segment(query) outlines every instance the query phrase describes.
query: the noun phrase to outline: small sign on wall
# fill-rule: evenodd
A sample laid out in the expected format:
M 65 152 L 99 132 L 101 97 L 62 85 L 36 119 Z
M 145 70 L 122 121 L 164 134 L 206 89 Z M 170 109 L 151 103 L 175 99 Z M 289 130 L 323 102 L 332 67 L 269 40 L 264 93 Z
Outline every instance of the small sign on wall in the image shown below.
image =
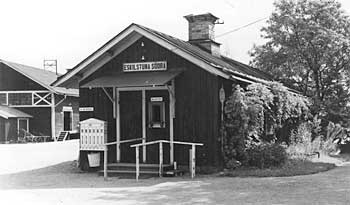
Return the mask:
M 94 111 L 94 107 L 79 107 L 79 111 L 82 112 L 90 112 Z
M 62 109 L 62 111 L 71 111 L 72 112 L 73 111 L 72 107 L 68 106 L 63 106 Z
M 126 72 L 133 72 L 150 71 L 163 71 L 167 70 L 167 62 L 165 61 L 157 61 L 155 62 L 146 62 L 128 63 L 124 63 L 123 66 L 123 71 Z
M 151 102 L 162 102 L 163 101 L 163 97 L 151 97 Z

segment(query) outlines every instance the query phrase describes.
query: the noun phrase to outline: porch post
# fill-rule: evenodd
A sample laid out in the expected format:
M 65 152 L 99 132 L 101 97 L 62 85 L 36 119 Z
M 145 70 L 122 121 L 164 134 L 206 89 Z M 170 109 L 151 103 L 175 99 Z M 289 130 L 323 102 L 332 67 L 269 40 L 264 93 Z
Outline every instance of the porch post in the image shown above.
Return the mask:
M 173 120 L 175 116 L 175 80 L 172 80 L 172 85 L 168 91 L 169 91 L 169 107 L 170 105 L 169 111 L 170 123 L 169 127 L 170 139 L 170 164 L 173 164 L 174 162 L 174 142 L 173 144 L 174 138 L 174 131 Z
M 145 89 L 143 89 L 142 92 L 142 139 L 143 137 L 142 141 L 143 145 L 146 141 L 146 98 Z M 142 158 L 143 156 L 142 160 L 144 164 L 146 161 L 146 146 L 142 146 Z
M 162 177 L 163 171 L 163 144 L 161 141 L 159 144 L 159 177 Z
M 136 146 L 135 149 L 136 163 L 136 178 L 137 182 L 139 178 L 139 170 L 140 172 L 139 167 L 139 146 Z
M 116 119 L 116 87 L 113 87 L 113 118 Z
M 120 162 L 120 157 L 121 159 L 120 152 L 120 102 L 119 104 L 120 99 L 119 99 L 120 97 L 118 88 L 114 88 L 116 89 L 116 97 L 115 101 L 116 105 L 116 143 L 116 156 L 117 162 Z
M 104 147 L 104 180 L 107 180 L 107 168 L 108 158 L 107 160 L 108 154 L 108 147 L 106 144 Z
M 55 141 L 57 140 L 55 134 L 55 123 L 56 125 L 55 120 L 55 94 L 53 93 L 51 93 L 51 133 L 52 137 L 54 140 Z

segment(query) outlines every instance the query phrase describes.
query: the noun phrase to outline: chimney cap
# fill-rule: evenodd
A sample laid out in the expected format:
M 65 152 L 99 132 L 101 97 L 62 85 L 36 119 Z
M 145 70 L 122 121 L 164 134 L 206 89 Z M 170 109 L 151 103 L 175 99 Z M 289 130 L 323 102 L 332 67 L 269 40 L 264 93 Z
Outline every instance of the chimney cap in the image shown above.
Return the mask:
M 184 16 L 185 19 L 191 23 L 191 22 L 198 21 L 209 21 L 213 23 L 215 23 L 215 21 L 219 19 L 219 18 L 208 12 L 208 13 L 201 14 L 195 15 L 191 14 Z

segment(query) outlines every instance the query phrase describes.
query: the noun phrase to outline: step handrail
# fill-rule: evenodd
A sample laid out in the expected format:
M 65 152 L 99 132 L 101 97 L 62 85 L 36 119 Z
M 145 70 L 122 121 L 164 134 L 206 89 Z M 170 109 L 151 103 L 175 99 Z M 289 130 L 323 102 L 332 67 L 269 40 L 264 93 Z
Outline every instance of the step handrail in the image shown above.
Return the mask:
M 106 143 L 103 144 L 104 148 L 104 179 L 107 180 L 107 171 L 108 155 L 108 146 L 113 145 L 119 145 L 125 143 L 137 141 L 145 139 L 146 138 L 134 138 L 136 139 L 123 140 L 118 142 L 118 141 Z
M 130 147 L 145 146 L 153 144 L 156 144 L 161 142 L 163 143 L 167 143 L 171 144 L 171 143 L 175 144 L 190 145 L 203 146 L 203 143 L 198 143 L 186 142 L 176 141 L 172 141 L 172 142 L 168 140 L 156 140 L 154 141 L 153 141 L 142 143 L 130 145 Z
M 106 146 L 119 144 L 131 142 L 137 141 L 145 139 L 146 138 L 134 138 L 136 139 L 122 140 L 118 142 L 118 141 L 105 143 L 102 145 Z
M 203 146 L 203 143 L 199 143 L 185 142 L 178 141 L 161 140 L 157 140 L 153 141 L 147 142 L 131 145 L 129 146 L 135 148 L 136 162 L 136 180 L 138 181 L 140 169 L 139 168 L 139 147 L 141 146 L 145 146 L 155 144 L 159 144 L 159 176 L 161 177 L 163 173 L 163 143 L 187 145 L 189 145 L 193 148 L 190 149 L 189 157 L 191 161 L 190 160 L 190 165 L 191 177 L 194 178 L 195 174 L 195 147 L 198 146 Z

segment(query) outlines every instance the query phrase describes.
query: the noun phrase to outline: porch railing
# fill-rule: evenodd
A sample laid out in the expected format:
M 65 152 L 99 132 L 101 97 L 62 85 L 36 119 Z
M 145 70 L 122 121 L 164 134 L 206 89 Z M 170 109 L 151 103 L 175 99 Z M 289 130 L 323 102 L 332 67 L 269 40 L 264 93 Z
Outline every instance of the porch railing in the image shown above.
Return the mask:
M 203 144 L 201 143 L 184 142 L 178 141 L 159 140 L 153 141 L 137 144 L 132 145 L 129 147 L 135 147 L 136 161 L 136 179 L 138 182 L 140 170 L 139 165 L 139 147 L 142 146 L 146 146 L 154 144 L 159 144 L 159 176 L 161 177 L 163 173 L 163 143 L 187 145 L 192 147 L 190 150 L 189 154 L 190 164 L 189 163 L 190 168 L 191 178 L 195 178 L 195 160 L 196 146 L 203 146 Z
M 108 156 L 108 146 L 113 145 L 119 145 L 125 143 L 139 141 L 139 140 L 143 140 L 145 138 L 136 138 L 134 139 L 124 140 L 117 142 L 118 141 L 106 143 L 103 144 L 104 148 L 104 179 L 107 180 L 107 172 Z

